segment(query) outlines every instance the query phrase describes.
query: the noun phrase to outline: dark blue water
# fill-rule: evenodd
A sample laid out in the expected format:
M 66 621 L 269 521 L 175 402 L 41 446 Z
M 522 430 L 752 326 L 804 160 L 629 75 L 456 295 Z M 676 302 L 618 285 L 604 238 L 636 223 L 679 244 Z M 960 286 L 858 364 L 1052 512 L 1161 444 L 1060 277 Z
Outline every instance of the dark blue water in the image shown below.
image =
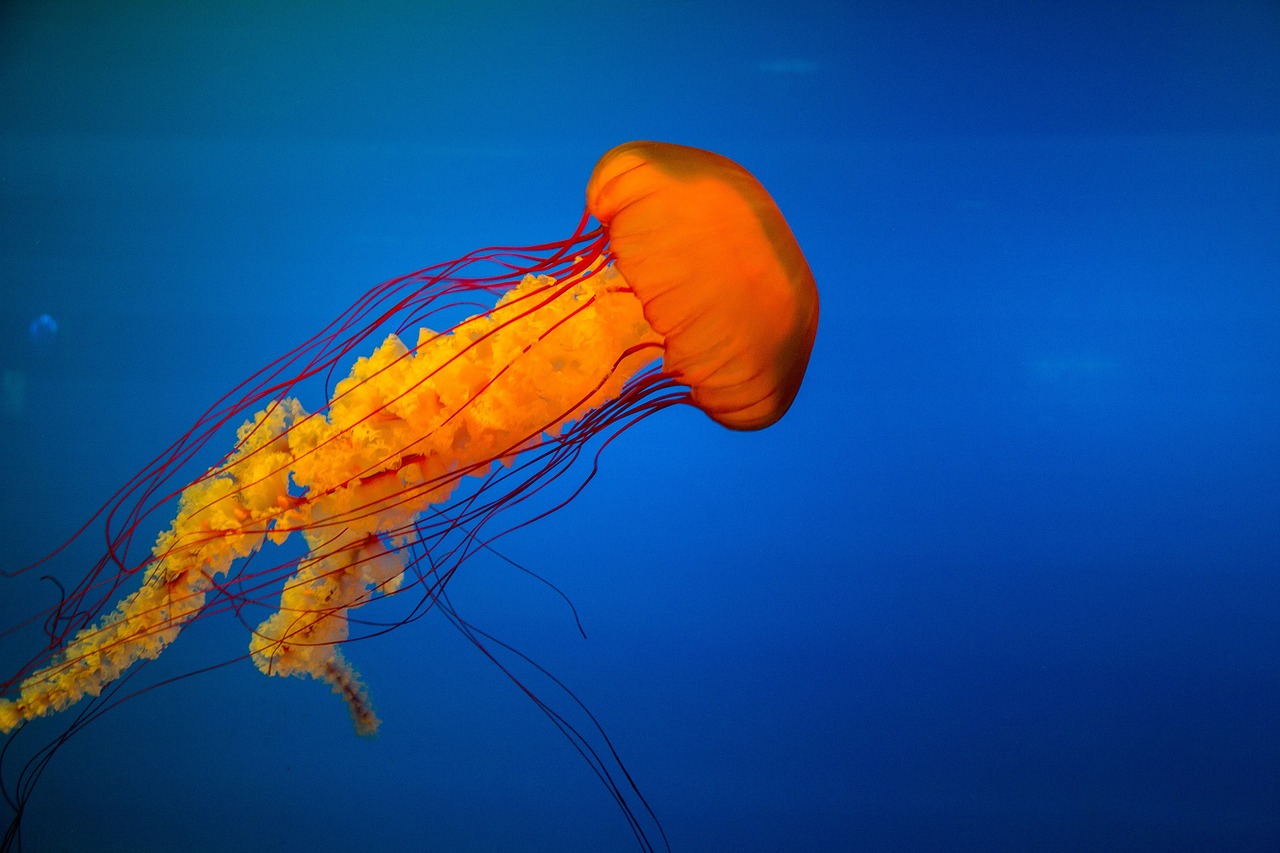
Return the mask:
M 1280 828 L 1280 8 L 1258 3 L 787 3 L 767 12 L 732 3 L 578 4 L 147 4 L 7 3 L 0 17 L 0 544 L 8 567 L 48 552 L 231 385 L 320 327 L 376 282 L 487 245 L 552 241 L 573 231 L 594 159 L 628 138 L 660 139 L 713 149 L 746 164 L 774 194 L 806 252 L 822 291 L 822 323 L 805 386 L 787 418 L 762 434 L 728 434 L 694 411 L 665 411 L 611 445 L 588 492 L 554 517 L 504 540 L 503 550 L 571 596 L 589 639 L 549 589 L 492 558 L 472 561 L 451 585 L 456 608 L 548 667 L 593 710 L 676 850 L 1278 850 Z M 56 755 L 31 799 L 23 836 L 29 850 L 617 850 L 636 845 L 619 808 L 547 718 L 440 617 L 349 648 L 384 723 L 375 741 L 355 738 L 344 706 L 320 684 L 264 678 L 247 662 L 136 697 L 85 729 Z M 198 625 L 148 670 L 164 677 L 242 653 L 248 631 L 228 620 Z M 47 583 L 0 585 L 0 625 L 9 626 L 55 598 Z M 89 540 L 58 564 L 64 578 L 98 556 Z M 49 719 L 26 733 L 37 746 L 66 723 Z M 6 673 L 25 652 L 5 641 Z

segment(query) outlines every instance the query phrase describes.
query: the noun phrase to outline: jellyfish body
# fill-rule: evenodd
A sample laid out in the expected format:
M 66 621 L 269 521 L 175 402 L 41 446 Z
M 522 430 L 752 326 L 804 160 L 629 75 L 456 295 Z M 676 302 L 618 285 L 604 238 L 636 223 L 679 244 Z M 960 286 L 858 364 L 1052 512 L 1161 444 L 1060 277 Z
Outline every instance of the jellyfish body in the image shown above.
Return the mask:
M 317 678 L 343 697 L 361 734 L 379 725 L 359 677 L 341 653 L 356 609 L 416 587 L 422 593 L 415 611 L 431 607 L 456 567 L 494 537 L 483 531 L 571 467 L 587 445 L 674 403 L 693 403 L 727 428 L 759 429 L 781 418 L 797 393 L 816 331 L 819 304 L 811 273 L 778 208 L 750 174 L 724 157 L 682 146 L 640 141 L 617 147 L 601 158 L 588 184 L 587 207 L 603 228 L 586 233 L 585 223 L 565 242 L 524 249 L 487 250 L 386 283 L 358 302 L 331 328 L 248 379 L 104 506 L 109 553 L 44 619 L 51 643 L 1 686 L 0 732 L 100 694 L 137 662 L 156 658 L 190 620 L 229 609 L 243 620 L 254 607 L 272 609 L 252 633 L 248 655 L 263 673 Z M 309 413 L 291 393 L 302 379 L 329 371 L 390 320 L 398 325 L 334 387 L 327 404 Z M 165 491 L 185 462 L 225 424 L 246 417 L 233 448 L 217 464 L 179 489 Z M 492 293 L 501 296 L 493 307 L 436 333 L 422 327 L 411 346 L 400 337 L 442 309 Z M 130 562 L 127 552 L 140 522 L 175 495 L 178 512 L 144 559 Z M 280 545 L 296 533 L 306 542 L 306 556 L 263 568 L 246 566 L 268 540 Z M 142 585 L 106 612 L 116 590 L 136 572 Z M 498 275 L 464 276 L 475 263 L 500 266 Z
M 723 426 L 741 430 L 766 428 L 784 415 L 799 389 L 817 331 L 818 297 L 812 273 L 783 216 L 763 186 L 739 164 L 717 154 L 685 146 L 641 141 L 623 144 L 606 153 L 596 165 L 587 188 L 588 210 L 607 226 L 616 268 L 632 285 L 654 330 L 664 338 L 663 370 L 691 388 L 691 401 Z

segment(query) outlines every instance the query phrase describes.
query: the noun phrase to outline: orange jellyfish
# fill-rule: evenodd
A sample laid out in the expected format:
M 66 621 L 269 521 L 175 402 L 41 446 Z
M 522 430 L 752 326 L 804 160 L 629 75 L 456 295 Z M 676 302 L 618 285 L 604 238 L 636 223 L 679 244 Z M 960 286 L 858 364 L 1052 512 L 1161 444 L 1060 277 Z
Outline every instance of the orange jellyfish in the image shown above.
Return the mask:
M 364 685 L 341 649 L 344 642 L 384 631 L 438 604 L 448 579 L 466 559 L 504 533 L 560 507 L 594 476 L 594 456 L 625 428 L 670 405 L 691 404 L 731 430 L 759 430 L 782 418 L 799 389 L 817 329 L 818 297 L 810 269 L 776 204 L 748 171 L 722 156 L 690 147 L 643 141 L 619 145 L 599 159 L 586 188 L 586 211 L 575 233 L 565 241 L 526 248 L 490 248 L 383 283 L 366 294 L 320 333 L 254 374 L 209 408 L 186 433 L 123 486 L 72 539 L 94 526 L 105 530 L 107 547 L 97 564 L 46 611 L 11 629 L 41 625 L 45 639 L 0 682 L 0 732 L 12 732 L 32 719 L 110 697 L 135 666 L 157 657 L 192 620 L 230 611 L 250 628 L 247 656 L 263 674 L 318 679 L 344 699 L 359 733 L 372 734 L 379 724 Z M 214 436 L 237 425 L 232 449 L 192 480 L 183 475 Z M 550 509 L 531 502 L 545 486 L 574 470 L 582 480 Z M 134 545 L 151 517 L 177 502 L 172 520 L 142 556 Z M 324 378 L 327 402 L 309 412 L 294 394 L 311 378 Z M 305 554 L 277 561 L 257 554 L 267 542 L 282 544 L 296 536 L 305 542 Z M 415 589 L 412 613 L 387 619 L 364 614 Z M 345 379 L 331 379 L 357 355 Z M 371 351 L 361 345 L 376 334 L 382 339 Z M 419 327 L 444 320 L 443 332 Z

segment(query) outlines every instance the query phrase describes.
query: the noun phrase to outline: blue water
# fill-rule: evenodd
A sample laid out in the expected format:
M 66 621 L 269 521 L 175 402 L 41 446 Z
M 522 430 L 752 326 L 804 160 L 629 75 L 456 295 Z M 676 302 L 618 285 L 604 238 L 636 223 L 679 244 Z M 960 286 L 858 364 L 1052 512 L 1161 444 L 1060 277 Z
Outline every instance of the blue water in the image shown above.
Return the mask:
M 620 141 L 647 137 L 710 148 L 742 162 L 771 190 L 804 248 L 822 292 L 822 321 L 806 384 L 785 420 L 761 434 L 729 434 L 693 410 L 664 411 L 611 444 L 587 493 L 552 518 L 503 540 L 504 552 L 566 591 L 588 636 L 550 590 L 493 558 L 469 562 L 451 587 L 456 607 L 564 680 L 596 715 L 675 850 L 1277 850 L 1280 840 L 1280 9 L 1273 3 L 784 3 L 774 9 L 694 0 L 657 4 L 181 4 L 8 3 L 0 16 L 0 545 L 7 568 L 45 554 L 233 384 L 322 326 L 376 282 L 485 245 L 542 243 L 571 233 L 594 159 Z M 81 732 L 50 762 L 23 820 L 26 850 L 631 850 L 637 843 L 605 789 L 545 716 L 440 617 L 349 648 L 384 723 L 376 740 L 356 738 L 343 704 L 317 683 L 265 678 L 246 662 L 135 697 Z M 235 620 L 209 621 L 186 634 L 148 673 L 163 678 L 241 653 L 249 635 Z M 0 586 L 0 625 L 9 626 L 55 599 L 49 584 L 27 579 Z M 91 536 L 56 565 L 65 579 L 98 556 Z M 0 644 L 6 674 L 33 649 Z M 31 728 L 28 743 L 56 736 L 64 720 Z

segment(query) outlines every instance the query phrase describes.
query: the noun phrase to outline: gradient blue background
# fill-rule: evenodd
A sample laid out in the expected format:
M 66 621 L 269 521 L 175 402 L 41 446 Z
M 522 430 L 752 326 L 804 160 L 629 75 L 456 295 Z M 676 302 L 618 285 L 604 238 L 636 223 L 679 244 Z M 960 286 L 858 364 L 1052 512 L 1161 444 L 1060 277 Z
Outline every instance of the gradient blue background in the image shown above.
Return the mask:
M 6 3 L 0 13 L 0 466 L 0 553 L 13 566 L 49 550 L 227 388 L 324 324 L 373 283 L 483 245 L 540 242 L 570 233 L 594 159 L 617 142 L 645 137 L 707 147 L 741 161 L 770 188 L 804 247 L 822 291 L 822 323 L 806 384 L 787 419 L 763 434 L 728 434 L 694 411 L 666 411 L 609 447 L 601 475 L 574 505 L 503 543 L 505 551 L 563 588 L 578 606 L 589 640 L 547 589 L 493 560 L 474 560 L 452 586 L 458 608 L 569 682 L 600 719 L 678 850 L 1276 850 L 1280 844 L 1280 9 L 1274 2 L 995 3 L 777 3 L 682 3 Z M 350 649 L 385 723 L 376 741 L 355 738 L 344 707 L 319 684 L 263 678 L 247 662 L 134 700 L 90 727 L 56 758 L 32 801 L 25 834 L 32 851 L 295 850 L 615 850 L 633 845 L 623 818 L 574 751 L 518 691 L 438 617 Z M 230 620 L 193 629 L 156 666 L 171 674 L 243 650 L 246 633 Z M 0 586 L 3 625 L 50 599 L 35 581 Z M 60 324 L 54 339 L 32 342 L 27 324 L 46 311 Z M 69 578 L 95 555 L 88 542 L 58 567 Z

